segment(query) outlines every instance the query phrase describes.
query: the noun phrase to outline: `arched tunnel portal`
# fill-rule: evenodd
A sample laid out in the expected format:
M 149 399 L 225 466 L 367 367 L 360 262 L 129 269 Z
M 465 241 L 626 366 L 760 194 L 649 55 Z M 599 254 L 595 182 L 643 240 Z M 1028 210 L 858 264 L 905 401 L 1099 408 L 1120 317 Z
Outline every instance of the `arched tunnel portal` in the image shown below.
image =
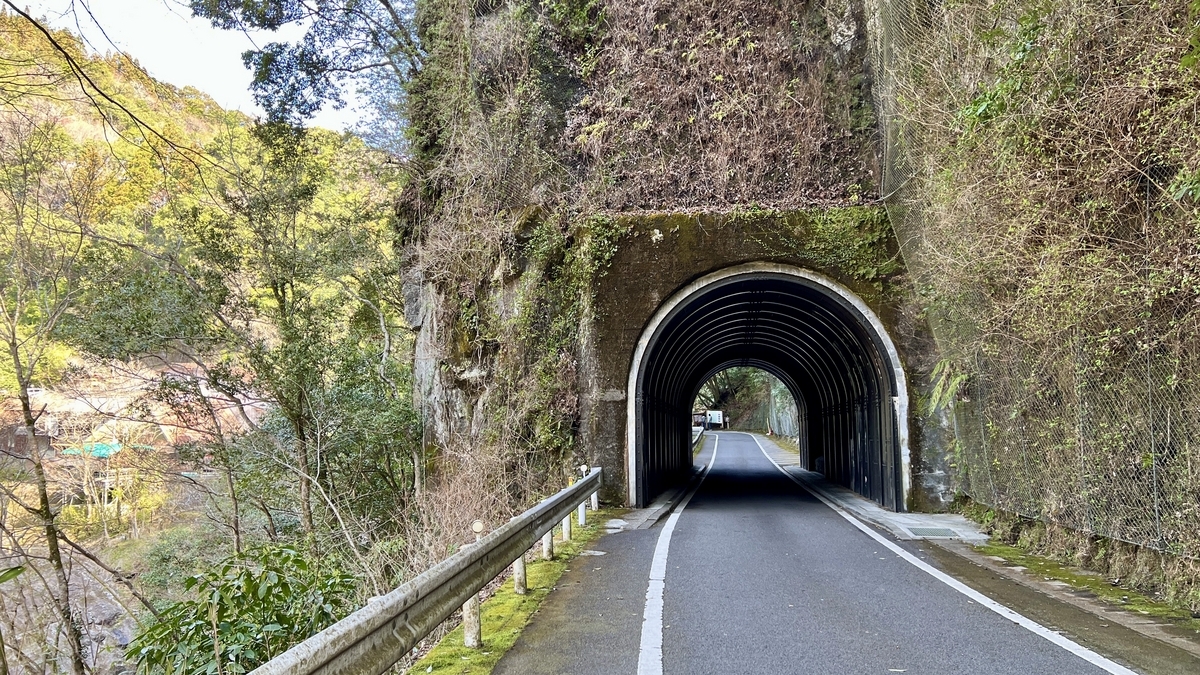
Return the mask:
M 688 477 L 692 468 L 691 417 L 694 396 L 705 381 L 719 371 L 732 366 L 756 366 L 778 377 L 793 394 L 799 414 L 802 464 L 892 510 L 903 511 L 909 486 L 907 434 L 907 389 L 896 348 L 877 316 L 857 295 L 834 281 L 801 268 L 764 263 L 752 263 L 722 270 L 690 283 L 661 305 L 643 332 L 635 352 L 629 376 L 626 460 L 629 502 L 641 506 Z

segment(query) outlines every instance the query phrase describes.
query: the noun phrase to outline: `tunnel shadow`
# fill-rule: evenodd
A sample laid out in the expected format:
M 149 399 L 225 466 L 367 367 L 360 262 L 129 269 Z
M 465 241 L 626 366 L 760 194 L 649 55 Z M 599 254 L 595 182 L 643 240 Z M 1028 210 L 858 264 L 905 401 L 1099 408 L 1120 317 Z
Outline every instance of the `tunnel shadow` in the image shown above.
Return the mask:
M 687 509 L 719 508 L 724 509 L 759 508 L 763 506 L 785 504 L 793 508 L 824 508 L 822 502 L 771 465 L 746 467 L 714 466 L 708 473 Z
M 906 402 L 902 371 L 894 360 L 894 349 L 874 314 L 846 288 L 835 292 L 831 283 L 821 284 L 803 275 L 758 271 L 718 279 L 665 306 L 661 317 L 653 322 L 630 375 L 630 502 L 641 507 L 650 503 L 654 497 L 687 481 L 691 473 L 691 426 L 694 401 L 702 385 L 717 373 L 734 367 L 762 369 L 779 380 L 788 390 L 796 406 L 801 466 L 821 472 L 831 483 L 846 487 L 891 510 L 904 511 L 904 458 L 901 441 Z M 765 495 L 736 488 L 743 481 L 729 477 L 717 481 L 729 497 L 761 498 Z M 762 489 L 778 496 L 786 476 L 762 483 Z

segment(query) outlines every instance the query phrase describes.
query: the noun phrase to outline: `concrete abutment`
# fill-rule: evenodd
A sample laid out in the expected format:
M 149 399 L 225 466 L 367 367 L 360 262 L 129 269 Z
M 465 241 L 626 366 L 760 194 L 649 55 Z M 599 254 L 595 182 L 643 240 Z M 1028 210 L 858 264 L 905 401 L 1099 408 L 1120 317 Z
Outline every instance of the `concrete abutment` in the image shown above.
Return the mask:
M 621 216 L 629 228 L 605 273 L 597 279 L 594 305 L 585 320 L 580 349 L 581 444 L 592 463 L 606 467 L 605 499 L 641 506 L 690 472 L 691 455 L 686 451 L 692 398 L 705 379 L 722 368 L 738 365 L 758 366 L 782 379 L 800 404 L 805 425 L 801 446 L 809 468 L 824 468 L 826 475 L 895 510 L 940 508 L 950 492 L 947 450 L 936 441 L 945 436 L 936 421 L 923 418 L 910 402 L 921 398 L 932 356 L 924 328 L 911 310 L 907 278 L 898 264 L 890 228 L 880 237 L 870 209 L 837 209 L 827 212 Z M 830 245 L 829 222 L 844 218 L 837 234 L 843 241 Z

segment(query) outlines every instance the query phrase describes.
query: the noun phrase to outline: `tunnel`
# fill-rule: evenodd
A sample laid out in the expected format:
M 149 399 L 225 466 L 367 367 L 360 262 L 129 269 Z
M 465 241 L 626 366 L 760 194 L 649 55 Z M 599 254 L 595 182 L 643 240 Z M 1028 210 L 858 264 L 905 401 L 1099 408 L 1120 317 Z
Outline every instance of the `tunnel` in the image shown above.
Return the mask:
M 799 446 L 802 466 L 889 509 L 903 512 L 908 488 L 907 391 L 897 352 L 879 319 L 857 295 L 828 278 L 800 268 L 767 264 L 749 264 L 711 274 L 686 286 L 663 303 L 642 334 L 630 373 L 627 466 L 629 501 L 643 507 L 665 491 L 686 481 L 692 472 L 691 431 L 692 405 L 699 388 L 718 371 L 735 366 L 752 366 L 766 371 L 783 381 L 795 400 L 800 422 Z

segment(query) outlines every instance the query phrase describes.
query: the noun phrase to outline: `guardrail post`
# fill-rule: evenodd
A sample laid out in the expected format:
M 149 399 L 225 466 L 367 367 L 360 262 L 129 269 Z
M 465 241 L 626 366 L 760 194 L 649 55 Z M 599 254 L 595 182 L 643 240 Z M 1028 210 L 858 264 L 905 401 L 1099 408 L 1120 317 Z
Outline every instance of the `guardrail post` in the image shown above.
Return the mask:
M 542 536 L 542 557 L 547 560 L 552 559 L 554 555 L 553 530 L 551 530 Z
M 569 512 L 563 519 L 562 524 L 562 538 L 564 542 L 571 540 L 571 516 Z
M 462 608 L 464 633 L 464 647 L 476 649 L 482 646 L 479 593 L 477 591 L 467 599 Z M 477 544 L 480 539 L 483 528 L 483 523 L 477 519 L 472 525 Z
M 480 609 L 478 593 L 470 597 L 463 606 L 464 647 L 475 649 L 482 647 L 481 630 Z
M 586 501 L 580 503 L 578 507 L 578 523 L 581 528 L 587 525 L 586 508 L 587 506 Z
M 512 567 L 513 573 L 514 592 L 519 595 L 525 595 L 527 591 L 526 570 L 525 555 L 523 552 L 513 563 Z
M 590 495 L 590 509 L 595 512 L 599 507 L 598 498 L 598 490 Z M 580 466 L 581 474 L 586 477 L 590 473 L 591 469 L 590 465 L 585 464 Z M 581 526 L 585 525 L 584 505 L 580 504 L 580 524 Z

